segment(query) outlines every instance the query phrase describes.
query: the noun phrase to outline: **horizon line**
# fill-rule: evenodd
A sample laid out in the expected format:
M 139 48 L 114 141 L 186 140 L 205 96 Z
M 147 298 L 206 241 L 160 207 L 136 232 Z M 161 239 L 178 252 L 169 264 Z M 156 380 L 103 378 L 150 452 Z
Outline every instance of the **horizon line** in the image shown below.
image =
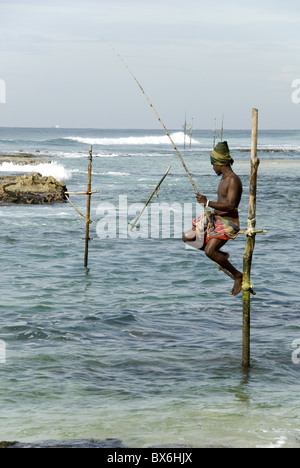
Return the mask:
M 138 128 L 132 127 L 128 128 L 122 127 L 88 127 L 50 126 L 0 126 L 0 129 L 36 129 L 59 130 L 100 130 L 109 131 L 113 130 L 130 131 L 160 131 L 160 128 Z M 258 130 L 267 131 L 300 131 L 300 129 L 294 128 L 261 128 Z M 248 131 L 252 132 L 250 127 L 248 128 L 229 128 L 224 130 L 224 134 L 227 131 Z M 194 128 L 193 131 L 209 131 L 214 132 L 214 129 L 206 128 Z M 169 131 L 183 131 L 183 128 L 170 128 Z

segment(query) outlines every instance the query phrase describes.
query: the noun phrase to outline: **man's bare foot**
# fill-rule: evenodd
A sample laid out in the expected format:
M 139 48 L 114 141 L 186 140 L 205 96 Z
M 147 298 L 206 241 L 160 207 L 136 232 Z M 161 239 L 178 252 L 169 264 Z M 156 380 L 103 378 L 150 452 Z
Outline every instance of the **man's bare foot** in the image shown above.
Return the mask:
M 234 286 L 230 295 L 235 296 L 237 296 L 242 290 L 243 275 L 241 273 L 235 280 Z

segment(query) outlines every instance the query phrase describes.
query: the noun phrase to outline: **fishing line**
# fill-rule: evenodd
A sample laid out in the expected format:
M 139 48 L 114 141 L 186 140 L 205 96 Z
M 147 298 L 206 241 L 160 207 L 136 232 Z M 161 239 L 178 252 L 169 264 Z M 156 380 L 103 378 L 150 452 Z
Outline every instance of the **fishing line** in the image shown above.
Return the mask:
M 166 127 L 162 121 L 158 113 L 154 107 L 145 91 L 140 83 L 121 55 L 118 52 L 109 42 L 102 38 L 105 43 L 110 47 L 123 64 L 135 81 L 139 87 L 149 104 L 156 116 L 164 130 L 170 141 L 180 160 L 187 174 L 197 196 L 199 192 L 191 175 L 178 149 L 168 131 Z

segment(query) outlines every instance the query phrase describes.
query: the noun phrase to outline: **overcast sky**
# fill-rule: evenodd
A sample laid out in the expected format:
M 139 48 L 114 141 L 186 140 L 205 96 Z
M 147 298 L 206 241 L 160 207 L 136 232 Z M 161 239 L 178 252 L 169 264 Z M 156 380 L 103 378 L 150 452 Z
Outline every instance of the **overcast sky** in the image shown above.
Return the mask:
M 196 128 L 213 128 L 215 116 L 220 121 L 225 113 L 225 127 L 229 129 L 250 128 L 252 107 L 258 107 L 260 112 L 260 127 L 267 129 L 298 129 L 300 124 L 300 105 L 292 102 L 292 82 L 300 77 L 300 0 L 217 0 L 211 1 L 195 0 L 0 0 L 0 79 L 6 82 L 6 104 L 0 104 L 0 126 L 47 126 L 106 128 L 159 128 L 159 124 L 141 92 L 128 72 L 102 39 L 104 37 L 113 44 L 134 72 L 169 129 L 181 128 L 186 111 L 188 120 L 194 117 Z

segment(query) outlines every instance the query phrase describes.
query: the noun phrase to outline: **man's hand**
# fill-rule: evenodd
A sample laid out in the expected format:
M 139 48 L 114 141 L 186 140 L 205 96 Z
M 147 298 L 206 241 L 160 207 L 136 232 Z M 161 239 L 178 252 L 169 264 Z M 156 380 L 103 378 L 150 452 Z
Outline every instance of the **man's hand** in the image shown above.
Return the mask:
M 196 196 L 198 203 L 203 205 L 206 206 L 207 202 L 208 199 L 203 195 L 201 194 L 200 194 L 196 195 Z

